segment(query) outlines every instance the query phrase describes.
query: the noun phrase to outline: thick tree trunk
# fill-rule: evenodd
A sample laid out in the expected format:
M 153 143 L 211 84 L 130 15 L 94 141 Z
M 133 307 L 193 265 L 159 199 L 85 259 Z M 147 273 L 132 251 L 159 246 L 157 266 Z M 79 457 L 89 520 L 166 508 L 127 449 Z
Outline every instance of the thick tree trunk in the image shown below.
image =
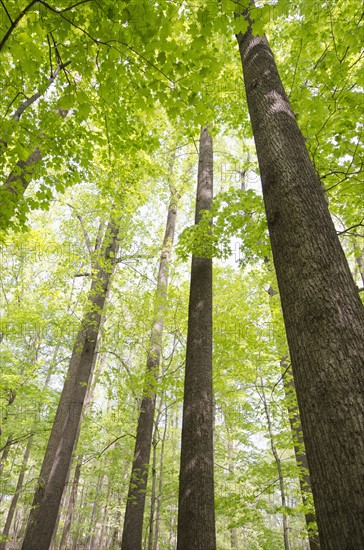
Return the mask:
M 136 441 L 124 521 L 124 525 L 121 546 L 121 550 L 141 550 L 142 545 L 144 509 L 151 447 L 155 407 L 156 391 L 156 379 L 158 375 L 160 363 L 164 317 L 168 284 L 169 262 L 173 244 L 177 211 L 177 199 L 176 194 L 172 189 L 171 194 L 171 200 L 168 211 L 166 228 L 160 260 L 156 296 L 156 304 L 155 317 L 151 334 L 151 346 L 148 353 L 147 362 L 147 369 L 142 401 L 140 409 L 136 437 Z
M 212 374 L 212 258 L 192 256 L 192 260 L 185 375 L 180 470 L 177 550 L 214 550 L 216 545 L 214 506 L 213 419 Z M 200 137 L 200 143 L 195 223 L 199 223 L 201 216 L 201 210 L 211 210 L 213 191 L 213 159 L 212 140 L 207 128 L 202 127 Z
M 364 368 L 364 318 L 362 305 L 323 195 L 322 189 L 281 82 L 270 47 L 265 37 L 254 37 L 250 27 L 246 33 L 237 35 L 242 62 L 247 99 L 260 168 L 265 206 L 274 261 L 279 287 L 299 407 L 311 478 L 322 550 L 339 550 L 362 547 L 364 542 L 364 440 L 363 435 L 364 415 L 363 384 Z
M 285 509 L 287 505 L 286 498 L 286 494 L 284 485 L 284 481 L 281 463 L 276 447 L 273 433 L 270 414 L 268 404 L 266 399 L 263 381 L 261 378 L 261 397 L 263 404 L 266 417 L 270 444 L 273 456 L 276 463 L 280 490 L 281 502 L 283 510 L 282 514 L 283 524 L 283 534 L 284 550 L 290 550 L 290 547 L 288 533 L 288 519 L 286 514 Z
M 57 518 L 60 502 L 69 471 L 72 455 L 78 432 L 81 415 L 90 378 L 103 310 L 113 270 L 114 261 L 118 247 L 118 229 L 113 223 L 109 223 L 105 236 L 101 255 L 97 263 L 91 286 L 89 297 L 89 310 L 85 313 L 83 325 L 77 337 L 73 351 L 68 372 L 53 425 L 34 498 L 22 549 L 27 550 L 48 550 Z

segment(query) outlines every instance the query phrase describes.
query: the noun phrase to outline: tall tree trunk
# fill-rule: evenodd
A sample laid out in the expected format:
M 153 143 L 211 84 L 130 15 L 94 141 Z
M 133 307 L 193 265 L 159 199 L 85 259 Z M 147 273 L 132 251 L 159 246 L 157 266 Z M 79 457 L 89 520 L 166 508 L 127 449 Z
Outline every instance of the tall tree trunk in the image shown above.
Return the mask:
M 118 508 L 116 516 L 116 524 L 113 530 L 113 532 L 111 542 L 111 548 L 113 549 L 117 547 L 119 538 L 119 530 L 118 525 L 121 518 L 121 508 L 120 510 L 121 502 L 121 495 L 119 491 L 117 494 L 117 500 Z
M 212 257 L 197 257 L 193 255 L 192 259 L 186 358 L 181 450 L 179 493 L 177 550 L 214 550 L 216 546 L 214 504 L 213 422 L 212 371 Z M 201 218 L 201 210 L 210 210 L 213 196 L 213 158 L 212 139 L 206 127 L 202 127 L 200 137 L 197 193 L 195 223 L 198 224 Z
M 80 454 L 77 459 L 70 495 L 70 499 L 67 506 L 66 516 L 60 543 L 60 549 L 67 548 L 68 537 L 76 507 L 77 498 L 77 494 L 81 473 L 81 469 L 84 455 Z M 96 385 L 100 374 L 103 368 L 99 360 L 97 363 L 97 358 L 100 359 L 100 355 L 98 355 L 100 340 L 98 340 L 91 369 L 91 384 L 86 394 L 84 405 L 84 408 L 92 402 Z M 74 448 L 77 448 L 82 422 L 82 418 L 81 418 Z M 54 540 L 59 526 L 57 524 L 54 530 L 53 538 Z M 60 512 L 59 512 L 57 522 L 59 524 L 60 516 Z M 103 317 L 100 324 L 100 328 L 105 318 Z M 95 367 L 98 363 L 99 367 L 95 371 Z M 63 504 L 60 508 L 61 511 Z M 108 292 L 107 294 L 107 300 L 108 298 Z
M 60 549 L 66 549 L 68 544 L 68 539 L 74 513 L 76 507 L 77 497 L 78 488 L 81 474 L 82 460 L 82 454 L 77 460 L 74 476 L 72 483 L 71 494 L 66 517 L 65 523 L 63 528 L 62 535 L 60 543 Z
M 108 528 L 108 517 L 109 501 L 111 493 L 111 482 L 109 481 L 107 489 L 106 499 L 101 515 L 101 523 L 99 531 L 98 542 L 95 538 L 94 546 L 90 549 L 97 548 L 101 550 L 105 546 L 108 538 L 107 534 Z
M 72 540 L 72 546 L 70 545 L 71 550 L 76 550 L 81 547 L 81 548 L 85 548 L 85 544 L 79 543 L 81 536 L 82 538 L 81 531 L 81 526 L 83 523 L 85 515 L 85 509 L 87 505 L 87 495 L 88 497 L 87 489 L 85 485 L 83 485 L 80 495 L 80 503 L 78 509 L 77 518 L 77 522 L 75 522 L 78 528 Z
M 165 410 L 165 418 L 164 429 L 162 439 L 161 451 L 160 456 L 158 472 L 159 472 L 158 495 L 157 500 L 155 520 L 155 528 L 153 542 L 152 550 L 157 550 L 157 546 L 159 539 L 160 520 L 161 514 L 162 493 L 163 485 L 164 460 L 164 456 L 166 436 L 167 430 L 168 420 L 167 407 Z
M 152 550 L 153 548 L 155 516 L 156 501 L 157 497 L 156 495 L 157 483 L 157 446 L 159 441 L 157 435 L 158 437 L 158 423 L 156 422 L 154 427 L 152 443 L 152 478 L 151 497 L 151 501 L 149 523 L 148 548 L 148 550 Z
M 250 24 L 246 33 L 237 35 L 244 75 L 245 88 L 261 174 L 263 193 L 274 262 L 279 288 L 311 478 L 321 545 L 324 550 L 338 550 L 362 547 L 364 538 L 364 441 L 362 435 L 364 420 L 364 368 L 364 311 L 326 203 L 322 189 L 279 76 L 272 52 L 265 36 L 253 36 Z
M 261 392 L 260 396 L 263 403 L 265 413 L 266 417 L 269 437 L 271 449 L 276 463 L 279 482 L 280 490 L 281 502 L 283 510 L 282 514 L 283 522 L 283 530 L 284 550 L 290 550 L 289 540 L 288 535 L 288 519 L 285 510 L 287 504 L 286 501 L 286 493 L 285 491 L 283 475 L 281 463 L 275 444 L 271 421 L 268 405 L 265 394 L 263 381 L 261 378 Z
M 33 440 L 33 435 L 28 440 L 24 454 L 21 468 L 18 479 L 17 484 L 8 512 L 4 528 L 2 533 L 3 537 L 8 537 L 18 501 L 23 485 L 24 478 L 28 462 Z M 2 542 L 0 545 L 0 550 L 5 550 L 6 546 L 6 542 Z
M 156 395 L 156 380 L 159 371 L 167 291 L 169 270 L 169 261 L 173 244 L 177 211 L 177 195 L 172 188 L 171 193 L 171 199 L 168 211 L 166 228 L 160 260 L 156 295 L 155 318 L 151 333 L 151 343 L 147 359 L 147 369 L 142 401 L 139 414 L 134 455 L 127 500 L 121 546 L 121 550 L 142 550 L 143 521 L 150 454 L 151 449 Z
M 96 522 L 99 505 L 98 501 L 100 497 L 100 493 L 102 489 L 104 478 L 104 474 L 99 474 L 96 485 L 93 505 L 91 514 L 89 524 L 88 532 L 89 534 L 87 538 L 85 546 L 88 550 L 92 550 L 93 546 L 93 542 L 97 534 L 97 522 Z
M 234 450 L 234 443 L 232 437 L 231 439 L 230 430 L 226 414 L 224 414 L 225 426 L 227 438 L 227 447 L 228 467 L 228 471 L 234 478 L 235 474 L 235 468 L 233 452 Z M 230 530 L 230 536 L 231 550 L 239 550 L 239 541 L 238 532 L 237 528 L 233 527 Z
M 302 500 L 305 510 L 304 514 L 309 542 L 310 550 L 319 550 L 320 546 L 318 536 L 313 527 L 316 523 L 316 517 L 313 502 L 312 487 L 307 458 L 303 437 L 300 417 L 291 366 L 287 355 L 286 342 L 284 344 L 284 351 L 285 355 L 281 357 L 280 362 L 282 373 L 283 385 L 291 430 L 293 445 L 297 467 L 299 472 L 299 481 Z M 271 285 L 268 290 L 268 293 L 271 298 L 279 294 Z M 271 315 L 274 324 L 276 316 L 270 301 Z M 276 343 L 278 350 L 281 346 L 278 337 Z
M 8 537 L 20 494 L 22 490 L 26 470 L 33 442 L 33 435 L 28 440 L 24 454 L 23 460 L 17 483 L 16 489 L 9 508 L 3 532 L 3 537 Z M 58 344 L 55 349 L 50 365 L 47 371 L 46 379 L 44 383 L 44 389 L 48 388 L 60 346 L 60 344 Z M 0 550 L 5 550 L 5 543 L 0 543 Z M 12 399 L 8 401 L 11 405 L 15 398 L 15 394 L 12 394 Z
M 316 517 L 314 511 L 307 511 L 312 491 L 311 481 L 309 471 L 307 458 L 305 450 L 301 424 L 299 412 L 296 400 L 296 395 L 294 383 L 291 370 L 287 364 L 287 359 L 283 358 L 281 362 L 282 368 L 284 373 L 283 378 L 283 383 L 286 399 L 287 397 L 289 419 L 291 428 L 296 462 L 299 470 L 299 479 L 301 495 L 305 511 L 305 518 L 309 541 L 310 550 L 319 550 L 320 548 L 318 537 L 312 530 L 312 525 L 316 523 Z
M 364 286 L 364 250 L 361 250 L 358 254 L 356 258 L 356 262 L 358 267 L 359 273 L 360 274 L 363 286 Z
M 33 503 L 23 544 L 22 550 L 48 550 L 56 522 L 60 503 L 64 487 L 66 483 L 79 426 L 81 415 L 90 378 L 102 314 L 113 271 L 114 261 L 118 248 L 118 229 L 114 223 L 110 222 L 106 231 L 102 248 L 102 252 L 98 259 L 92 281 L 89 297 L 89 310 L 85 313 L 82 327 L 78 335 L 74 346 L 67 378 L 64 385 L 56 415 L 53 425 L 34 498 Z

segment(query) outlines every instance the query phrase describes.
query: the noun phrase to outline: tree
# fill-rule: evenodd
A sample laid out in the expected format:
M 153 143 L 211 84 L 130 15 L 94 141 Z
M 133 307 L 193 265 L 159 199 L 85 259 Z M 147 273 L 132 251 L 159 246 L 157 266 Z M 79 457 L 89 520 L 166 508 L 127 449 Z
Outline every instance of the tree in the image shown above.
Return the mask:
M 362 545 L 364 533 L 364 488 L 360 487 L 364 456 L 362 439 L 359 435 L 364 412 L 362 399 L 364 350 L 362 337 L 364 316 L 362 305 L 323 195 L 322 189 L 279 76 L 272 52 L 265 36 L 254 36 L 248 12 L 246 13 L 248 29 L 237 36 L 244 76 L 244 81 L 262 181 L 263 194 L 274 261 L 281 299 L 310 471 L 322 549 L 336 549 Z
M 214 550 L 216 546 L 214 503 L 213 422 L 212 373 L 212 265 L 211 252 L 207 243 L 205 257 L 192 256 L 185 374 L 179 490 L 177 549 L 182 550 L 188 548 L 192 550 Z M 199 224 L 204 210 L 210 210 L 213 196 L 213 157 L 212 140 L 207 127 L 201 127 L 196 202 L 195 224 Z
M 148 352 L 145 385 L 139 414 L 134 455 L 124 520 L 124 525 L 121 546 L 122 550 L 135 550 L 142 549 L 143 522 L 150 453 L 152 444 L 157 382 L 161 358 L 164 321 L 168 285 L 169 263 L 172 250 L 176 223 L 178 194 L 175 189 L 171 186 L 171 197 L 168 209 L 165 233 L 162 246 L 157 283 L 155 307 L 155 314 L 151 334 L 151 344 Z
M 92 282 L 89 297 L 89 308 L 85 314 L 82 325 L 75 342 L 68 372 L 53 425 L 37 486 L 22 548 L 26 550 L 37 549 L 48 549 L 51 541 L 65 484 L 67 479 L 85 398 L 92 373 L 92 368 L 102 314 L 113 271 L 118 245 L 118 226 L 112 219 L 107 227 L 100 251 L 96 250 L 96 260 L 93 266 Z

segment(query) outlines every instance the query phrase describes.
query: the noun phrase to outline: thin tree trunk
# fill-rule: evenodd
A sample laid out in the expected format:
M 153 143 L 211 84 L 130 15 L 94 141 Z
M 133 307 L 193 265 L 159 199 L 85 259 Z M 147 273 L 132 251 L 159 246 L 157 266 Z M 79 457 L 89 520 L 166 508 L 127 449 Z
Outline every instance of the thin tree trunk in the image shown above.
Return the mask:
M 164 459 L 165 444 L 166 438 L 168 420 L 167 411 L 166 407 L 165 414 L 165 422 L 163 434 L 162 439 L 161 451 L 159 465 L 159 474 L 158 493 L 156 510 L 155 529 L 152 550 L 157 550 L 157 546 L 159 539 L 160 520 L 161 512 L 162 495 L 163 483 Z
M 361 277 L 363 286 L 364 286 L 364 252 L 362 249 L 357 256 L 356 258 L 356 262 L 358 267 L 359 273 Z
M 47 448 L 33 502 L 33 506 L 29 519 L 22 550 L 48 550 L 56 522 L 60 503 L 64 487 L 67 479 L 75 443 L 77 437 L 81 415 L 90 378 L 103 310 L 113 271 L 114 261 L 118 247 L 118 230 L 114 223 L 110 222 L 106 231 L 102 249 L 102 253 L 93 276 L 89 298 L 90 309 L 85 313 L 83 325 L 77 337 L 72 355 L 68 375 L 62 393 Z
M 82 454 L 78 459 L 76 464 L 74 476 L 72 484 L 71 495 L 65 522 L 60 543 L 60 550 L 66 549 L 67 548 L 70 529 L 74 513 L 76 507 L 77 497 L 78 488 L 81 474 L 82 460 Z
M 101 550 L 106 544 L 108 525 L 107 526 L 108 520 L 108 511 L 109 503 L 111 492 L 111 482 L 109 482 L 108 485 L 105 504 L 104 505 L 101 517 L 101 525 L 99 535 L 99 541 L 93 548 L 97 548 Z
M 118 508 L 116 516 L 116 525 L 114 528 L 112 536 L 111 545 L 112 549 L 116 548 L 119 538 L 119 532 L 118 525 L 120 521 L 121 517 L 121 508 L 120 510 L 121 502 L 121 495 L 122 494 L 118 493 L 117 504 L 118 502 Z
M 304 443 L 301 423 L 293 377 L 291 367 L 287 356 L 283 356 L 280 361 L 284 389 L 291 431 L 296 462 L 299 472 L 299 477 L 300 489 L 302 500 L 305 510 L 304 514 L 309 542 L 310 550 L 319 550 L 320 546 L 318 536 L 313 528 L 316 523 L 316 517 L 313 505 L 312 487 L 307 458 Z M 268 292 L 270 298 L 278 294 L 278 292 L 270 286 Z M 275 316 L 273 308 L 271 306 L 271 315 L 274 323 Z M 277 347 L 279 348 L 279 342 L 276 338 Z
M 84 511 L 87 504 L 87 491 L 85 485 L 83 485 L 80 496 L 80 503 L 78 508 L 77 521 L 75 522 L 78 528 L 74 537 L 73 540 L 71 538 L 72 546 L 72 550 L 76 550 L 80 547 L 86 548 L 84 544 L 80 544 L 79 542 L 81 535 L 81 526 L 83 522 L 84 518 Z M 85 496 L 86 493 L 86 498 Z
M 24 478 L 28 462 L 33 440 L 33 436 L 28 439 L 28 440 L 24 454 L 21 468 L 18 479 L 17 484 L 8 512 L 5 524 L 2 535 L 4 538 L 9 536 L 11 526 L 17 505 L 21 490 L 22 490 Z M 0 545 L 0 550 L 5 550 L 6 546 L 6 542 L 2 542 Z
M 275 444 L 270 415 L 268 406 L 265 394 L 263 381 L 261 378 L 261 396 L 267 421 L 268 432 L 269 436 L 272 453 L 274 457 L 276 463 L 280 488 L 281 502 L 283 510 L 282 514 L 283 522 L 283 528 L 284 550 L 290 550 L 289 540 L 288 533 L 288 520 L 285 511 L 286 505 L 287 507 L 283 475 L 282 471 L 281 462 Z
M 308 506 L 313 505 L 312 498 L 312 489 L 310 476 L 302 432 L 302 428 L 296 399 L 296 395 L 293 377 L 286 358 L 281 359 L 282 369 L 284 373 L 283 378 L 283 384 L 286 398 L 295 456 L 296 461 L 299 471 L 299 476 L 300 490 L 303 504 L 305 508 L 305 518 L 309 541 L 310 550 L 319 550 L 320 546 L 317 534 L 312 532 L 312 527 L 316 522 L 316 517 L 314 511 L 306 511 Z
M 8 513 L 3 532 L 3 537 L 8 537 L 15 512 L 21 491 L 22 491 L 25 474 L 28 462 L 33 441 L 33 435 L 28 440 L 24 454 L 23 460 L 17 483 L 16 489 L 14 494 L 9 508 Z M 44 383 L 44 389 L 48 387 L 60 346 L 60 344 L 58 344 L 55 349 L 51 362 L 50 366 L 47 371 L 46 379 Z M 0 543 L 0 550 L 5 550 L 5 543 Z M 15 398 L 15 394 L 14 393 L 11 402 L 9 399 L 9 404 L 12 404 Z
M 157 436 L 158 428 L 158 424 L 156 421 L 154 429 L 152 443 L 152 478 L 151 499 L 151 503 L 149 525 L 148 550 L 152 550 L 153 547 L 154 533 L 155 511 L 156 505 L 157 471 L 157 450 L 158 440 Z
M 134 455 L 127 500 L 121 546 L 121 550 L 141 550 L 143 533 L 143 521 L 148 473 L 148 468 L 150 457 L 155 407 L 157 375 L 159 371 L 167 291 L 168 285 L 169 261 L 172 249 L 175 229 L 177 210 L 177 199 L 175 191 L 171 189 L 171 199 L 168 211 L 166 228 L 160 260 L 156 296 L 156 303 L 155 318 L 151 333 L 151 346 L 148 353 L 147 362 L 147 369 L 142 401 L 139 414 Z
M 362 305 L 346 259 L 337 236 L 321 187 L 279 76 L 272 52 L 265 36 L 254 38 L 250 25 L 246 33 L 237 35 L 244 75 L 246 94 L 259 163 L 270 238 L 282 305 L 305 444 L 310 471 L 321 545 L 323 550 L 338 550 L 362 547 L 364 538 L 364 440 L 362 436 L 364 421 L 364 338 L 364 318 Z
M 216 546 L 214 504 L 213 419 L 212 375 L 212 257 L 197 257 L 193 255 L 192 259 L 186 358 L 181 450 L 179 493 L 177 550 L 214 550 Z M 195 224 L 198 224 L 201 218 L 201 210 L 210 210 L 213 196 L 213 160 L 212 139 L 206 127 L 201 127 Z
M 235 475 L 235 469 L 233 452 L 234 450 L 233 440 L 232 440 L 230 435 L 230 431 L 227 420 L 226 415 L 224 415 L 226 432 L 227 434 L 227 445 L 228 465 L 228 469 L 230 474 Z M 230 530 L 230 536 L 231 550 L 239 550 L 238 532 L 237 528 L 232 527 Z
M 99 474 L 97 481 L 93 504 L 88 531 L 89 534 L 87 538 L 86 545 L 85 545 L 88 550 L 92 550 L 93 541 L 96 535 L 96 520 L 98 508 L 99 504 L 98 503 L 99 495 L 102 488 L 104 478 L 103 474 Z

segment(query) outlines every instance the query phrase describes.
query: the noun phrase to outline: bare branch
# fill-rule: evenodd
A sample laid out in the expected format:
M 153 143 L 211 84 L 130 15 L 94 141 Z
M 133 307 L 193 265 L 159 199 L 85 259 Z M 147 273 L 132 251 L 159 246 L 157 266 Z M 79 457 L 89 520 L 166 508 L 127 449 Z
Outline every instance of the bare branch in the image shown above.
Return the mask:
M 79 214 L 75 207 L 71 204 L 70 203 L 66 203 L 70 208 L 74 210 L 76 216 L 80 222 L 82 229 L 87 249 L 90 255 L 90 257 L 92 257 L 93 251 L 91 241 L 87 231 L 85 227 L 83 218 L 81 214 Z
M 11 24 L 13 23 L 13 21 L 3 1 L 4 0 L 1 0 L 1 3 L 9 19 Z
M 116 438 L 112 441 L 101 451 L 97 453 L 95 453 L 89 458 L 82 463 L 82 465 L 84 465 L 92 460 L 97 457 L 98 458 L 100 458 L 109 447 L 119 440 L 127 436 L 129 436 L 135 438 L 135 435 L 128 433 L 126 433 Z
M 352 226 L 342 231 L 336 233 L 339 235 L 345 234 L 346 233 L 358 227 L 364 227 L 364 217 L 359 223 Z
M 5 44 L 12 32 L 16 27 L 21 20 L 26 14 L 39 0 L 31 0 L 31 2 L 25 7 L 11 24 L 8 30 L 5 34 L 0 43 L 0 51 L 2 50 Z
M 11 22 L 11 24 L 9 28 L 2 39 L 0 43 L 0 51 L 2 50 L 6 42 L 10 36 L 13 31 L 21 20 L 27 13 L 36 3 L 40 3 L 55 13 L 62 16 L 65 19 L 72 24 L 73 23 L 61 15 L 66 12 L 80 5 L 92 1 L 90 0 L 82 0 L 70 6 L 59 11 L 49 5 L 41 0 L 32 0 L 18 15 L 15 20 L 12 20 L 2 0 L 0 0 Z

